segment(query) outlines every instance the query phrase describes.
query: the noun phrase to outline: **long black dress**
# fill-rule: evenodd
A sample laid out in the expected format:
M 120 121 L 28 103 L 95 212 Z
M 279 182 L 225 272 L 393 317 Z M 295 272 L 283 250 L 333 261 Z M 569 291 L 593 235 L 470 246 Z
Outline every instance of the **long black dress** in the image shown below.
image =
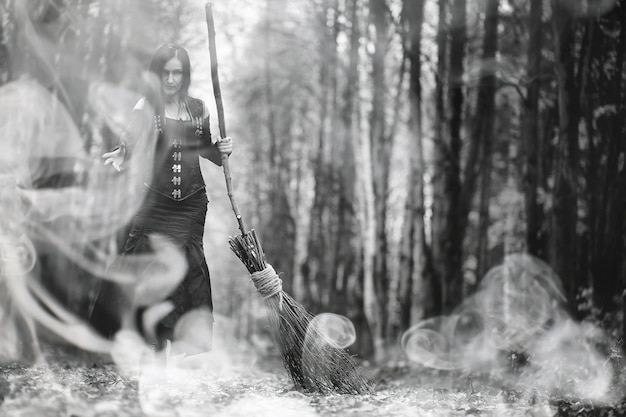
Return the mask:
M 178 120 L 155 116 L 153 128 L 158 132 L 153 176 L 151 182 L 146 185 L 148 189 L 144 203 L 135 217 L 122 254 L 132 254 L 150 252 L 148 236 L 157 233 L 165 236 L 184 250 L 188 264 L 188 271 L 180 285 L 168 298 L 174 303 L 175 309 L 160 322 L 157 328 L 157 335 L 161 343 L 166 339 L 171 339 L 174 327 L 179 318 L 188 311 L 204 306 L 213 312 L 209 271 L 203 249 L 204 226 L 208 200 L 199 162 L 199 155 L 207 158 L 217 165 L 221 165 L 221 154 L 211 140 L 208 119 L 203 117 L 204 105 L 201 100 L 187 97 L 186 106 L 189 120 Z M 115 308 L 121 301 L 121 292 L 113 285 L 105 284 L 91 318 L 105 335 L 111 336 L 119 329 L 120 323 Z

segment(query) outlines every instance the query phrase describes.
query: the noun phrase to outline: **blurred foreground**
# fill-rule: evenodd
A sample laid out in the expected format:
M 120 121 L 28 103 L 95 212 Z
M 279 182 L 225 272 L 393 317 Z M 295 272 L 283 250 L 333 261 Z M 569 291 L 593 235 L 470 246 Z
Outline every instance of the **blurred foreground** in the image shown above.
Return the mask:
M 370 416 L 463 416 L 471 415 L 492 416 L 581 416 L 626 415 L 626 403 L 606 408 L 577 402 L 561 402 L 538 395 L 523 394 L 525 387 L 511 386 L 491 377 L 455 371 L 434 371 L 404 362 L 369 370 L 375 375 L 377 387 L 372 395 L 304 395 L 294 390 L 278 359 L 263 359 L 263 366 L 248 366 L 230 370 L 220 369 L 163 374 L 158 378 L 148 375 L 138 379 L 121 376 L 111 361 L 103 357 L 57 346 L 45 348 L 49 365 L 30 367 L 18 365 L 0 365 L 0 416 L 120 416 L 296 416 L 300 417 L 341 415 Z

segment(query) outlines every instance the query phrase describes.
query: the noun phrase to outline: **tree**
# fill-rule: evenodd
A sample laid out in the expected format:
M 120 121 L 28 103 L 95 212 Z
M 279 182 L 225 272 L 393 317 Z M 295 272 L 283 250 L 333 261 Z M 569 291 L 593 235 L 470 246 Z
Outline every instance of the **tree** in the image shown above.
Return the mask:
M 11 71 L 8 51 L 6 43 L 6 38 L 5 29 L 6 23 L 0 18 L 0 85 L 3 85 L 11 80 Z
M 554 171 L 553 207 L 550 220 L 551 227 L 549 257 L 556 272 L 565 282 L 566 294 L 571 306 L 575 305 L 578 282 L 577 266 L 578 254 L 577 240 L 578 170 L 578 143 L 579 97 L 575 94 L 576 88 L 574 68 L 574 35 L 575 21 L 569 10 L 565 9 L 562 2 L 553 0 L 552 4 L 553 14 L 553 27 L 555 47 L 555 71 L 558 87 L 558 111 L 559 119 Z
M 359 121 L 360 109 L 358 103 L 361 29 L 361 11 L 360 0 L 353 0 L 345 12 L 349 15 L 350 29 L 349 58 L 345 76 L 346 80 L 343 90 L 339 137 L 343 139 L 337 152 L 340 156 L 339 201 L 339 236 L 337 249 L 336 286 L 338 296 L 333 299 L 337 305 L 346 304 L 345 313 L 356 321 L 356 326 L 360 335 L 354 350 L 365 357 L 374 355 L 371 327 L 365 313 L 364 298 L 364 240 L 359 221 L 362 217 L 362 209 L 357 198 L 359 179 L 358 153 L 360 146 L 359 138 L 362 134 Z
M 323 0 L 317 12 L 316 21 L 320 30 L 318 42 L 319 82 L 317 98 L 319 112 L 317 119 L 319 123 L 317 145 L 314 150 L 313 161 L 313 170 L 314 188 L 307 248 L 307 258 L 302 266 L 304 279 L 311 308 L 315 311 L 319 311 L 327 305 L 332 288 L 331 279 L 334 275 L 335 260 L 336 214 L 335 208 L 337 176 L 336 167 L 333 160 L 333 143 L 332 138 L 334 134 L 337 90 L 337 47 L 338 11 L 335 4 L 331 4 L 331 0 Z M 327 15 L 333 16 L 333 21 L 327 22 Z
M 387 100 L 386 62 L 389 42 L 389 22 L 390 18 L 385 0 L 370 0 L 369 5 L 370 16 L 374 29 L 373 39 L 374 47 L 372 59 L 372 105 L 369 118 L 370 140 L 372 154 L 372 174 L 374 198 L 375 243 L 376 247 L 374 257 L 374 287 L 380 316 L 379 323 L 374 327 L 376 338 L 382 339 L 386 331 L 386 326 L 388 319 L 387 308 L 389 301 L 388 249 L 387 220 L 390 165 L 392 139 L 389 134 L 389 129 L 386 116 Z
M 526 221 L 526 245 L 529 253 L 540 258 L 545 258 L 545 232 L 542 206 L 539 201 L 539 193 L 542 189 L 544 178 L 541 161 L 542 154 L 541 149 L 541 133 L 539 129 L 540 113 L 539 103 L 542 72 L 541 64 L 542 60 L 543 34 L 543 0 L 531 0 L 530 5 L 530 11 L 528 21 L 529 41 L 527 51 L 526 76 L 527 89 L 523 102 L 522 140 L 525 158 L 524 171 L 524 189 Z
M 488 0 L 486 4 L 482 52 L 482 60 L 476 106 L 476 113 L 472 128 L 472 143 L 480 144 L 481 154 L 481 174 L 478 235 L 478 260 L 477 277 L 482 277 L 489 267 L 488 262 L 488 251 L 489 247 L 488 236 L 490 221 L 489 208 L 491 196 L 492 152 L 494 136 L 496 80 L 495 68 L 490 68 L 490 63 L 495 63 L 498 44 L 498 25 L 499 19 L 498 14 L 499 0 Z M 469 213 L 460 213 L 465 217 Z M 472 180 L 466 177 L 466 181 Z
M 406 29 L 404 43 L 405 53 L 409 61 L 409 86 L 410 126 L 411 138 L 409 154 L 409 189 L 405 205 L 404 224 L 402 231 L 400 250 L 398 295 L 399 301 L 399 319 L 394 334 L 410 327 L 411 323 L 416 323 L 423 313 L 423 303 L 427 296 L 421 294 L 425 288 L 427 294 L 429 289 L 422 284 L 428 281 L 424 276 L 427 272 L 428 258 L 428 250 L 425 238 L 424 211 L 424 173 L 425 169 L 423 153 L 422 98 L 422 84 L 421 80 L 422 68 L 421 48 L 422 38 L 422 28 L 424 17 L 424 1 L 403 1 L 403 16 L 405 20 Z
M 622 284 L 617 277 L 624 275 L 623 256 L 624 214 L 626 210 L 626 184 L 624 180 L 624 157 L 626 150 L 624 135 L 626 127 L 623 116 L 625 97 L 624 88 L 615 88 L 626 84 L 625 67 L 626 33 L 624 29 L 626 21 L 626 8 L 623 1 L 607 13 L 595 19 L 589 19 L 585 22 L 579 61 L 578 77 L 580 88 L 580 108 L 584 129 L 580 134 L 583 144 L 580 151 L 582 192 L 581 198 L 584 202 L 580 222 L 584 226 L 580 234 L 581 250 L 581 267 L 585 268 L 580 284 L 593 285 L 593 302 L 603 319 L 617 311 L 619 300 L 617 296 L 622 290 Z M 611 29 L 621 27 L 619 34 Z
M 440 312 L 448 312 L 455 308 L 462 299 L 463 291 L 463 283 L 461 271 L 463 259 L 463 239 L 465 232 L 466 216 L 469 209 L 467 203 L 471 203 L 476 175 L 475 166 L 477 144 L 475 144 L 466 163 L 465 186 L 461 181 L 461 162 L 462 128 L 464 97 L 463 82 L 466 39 L 466 4 L 465 0 L 451 2 L 439 1 L 439 25 L 437 39 L 438 59 L 436 97 L 437 103 L 437 126 L 435 143 L 435 172 L 433 180 L 434 193 L 432 238 L 433 264 L 436 270 L 439 296 L 434 309 Z M 451 19 L 448 24 L 448 11 Z M 466 189 L 462 197 L 462 188 Z
M 273 261 L 273 267 L 283 273 L 283 284 L 286 291 L 292 291 L 295 272 L 296 229 L 294 216 L 289 197 L 290 192 L 289 179 L 292 177 L 290 155 L 292 147 L 290 138 L 292 134 L 294 117 L 289 109 L 293 108 L 290 98 L 285 101 L 274 99 L 275 94 L 293 89 L 289 84 L 285 85 L 275 78 L 280 72 L 271 65 L 275 62 L 275 56 L 280 49 L 280 44 L 274 45 L 272 19 L 280 15 L 285 9 L 283 1 L 267 0 L 264 34 L 265 50 L 263 68 L 263 93 L 264 101 L 260 107 L 265 110 L 264 121 L 264 127 L 267 131 L 269 146 L 266 155 L 267 159 L 266 166 L 269 173 L 268 207 L 265 218 L 261 221 L 265 224 L 263 230 L 276 235 L 274 239 L 270 239 L 265 246 L 266 256 Z M 288 97 L 294 97 L 291 93 Z

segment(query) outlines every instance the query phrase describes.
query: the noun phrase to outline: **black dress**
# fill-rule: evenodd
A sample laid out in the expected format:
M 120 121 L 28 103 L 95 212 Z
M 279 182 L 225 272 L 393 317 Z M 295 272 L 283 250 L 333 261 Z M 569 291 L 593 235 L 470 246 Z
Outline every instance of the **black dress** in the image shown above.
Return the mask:
M 208 201 L 199 161 L 199 155 L 207 158 L 217 165 L 221 165 L 221 153 L 211 141 L 208 118 L 202 119 L 204 106 L 201 100 L 188 97 L 186 101 L 187 110 L 191 120 L 178 120 L 155 116 L 153 128 L 158 132 L 153 173 L 143 205 L 135 217 L 122 253 L 131 254 L 151 252 L 148 236 L 157 233 L 165 236 L 184 251 L 188 265 L 188 271 L 180 285 L 167 299 L 173 302 L 175 309 L 160 322 L 157 328 L 158 340 L 171 339 L 175 324 L 182 315 L 193 309 L 204 307 L 213 312 L 209 271 L 203 249 L 203 234 Z M 121 301 L 121 292 L 113 285 L 105 283 L 101 291 L 92 319 L 104 334 L 111 337 L 119 328 L 119 320 L 114 311 Z M 141 323 L 139 310 L 137 324 Z

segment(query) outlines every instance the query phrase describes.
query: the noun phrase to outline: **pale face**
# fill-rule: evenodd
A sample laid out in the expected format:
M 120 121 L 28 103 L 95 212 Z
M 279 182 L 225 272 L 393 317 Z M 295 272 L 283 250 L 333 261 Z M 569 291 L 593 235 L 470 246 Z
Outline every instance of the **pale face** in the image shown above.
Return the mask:
M 171 97 L 179 94 L 183 81 L 183 66 L 181 60 L 177 57 L 173 57 L 164 66 L 161 76 L 161 81 L 163 93 L 166 97 Z

